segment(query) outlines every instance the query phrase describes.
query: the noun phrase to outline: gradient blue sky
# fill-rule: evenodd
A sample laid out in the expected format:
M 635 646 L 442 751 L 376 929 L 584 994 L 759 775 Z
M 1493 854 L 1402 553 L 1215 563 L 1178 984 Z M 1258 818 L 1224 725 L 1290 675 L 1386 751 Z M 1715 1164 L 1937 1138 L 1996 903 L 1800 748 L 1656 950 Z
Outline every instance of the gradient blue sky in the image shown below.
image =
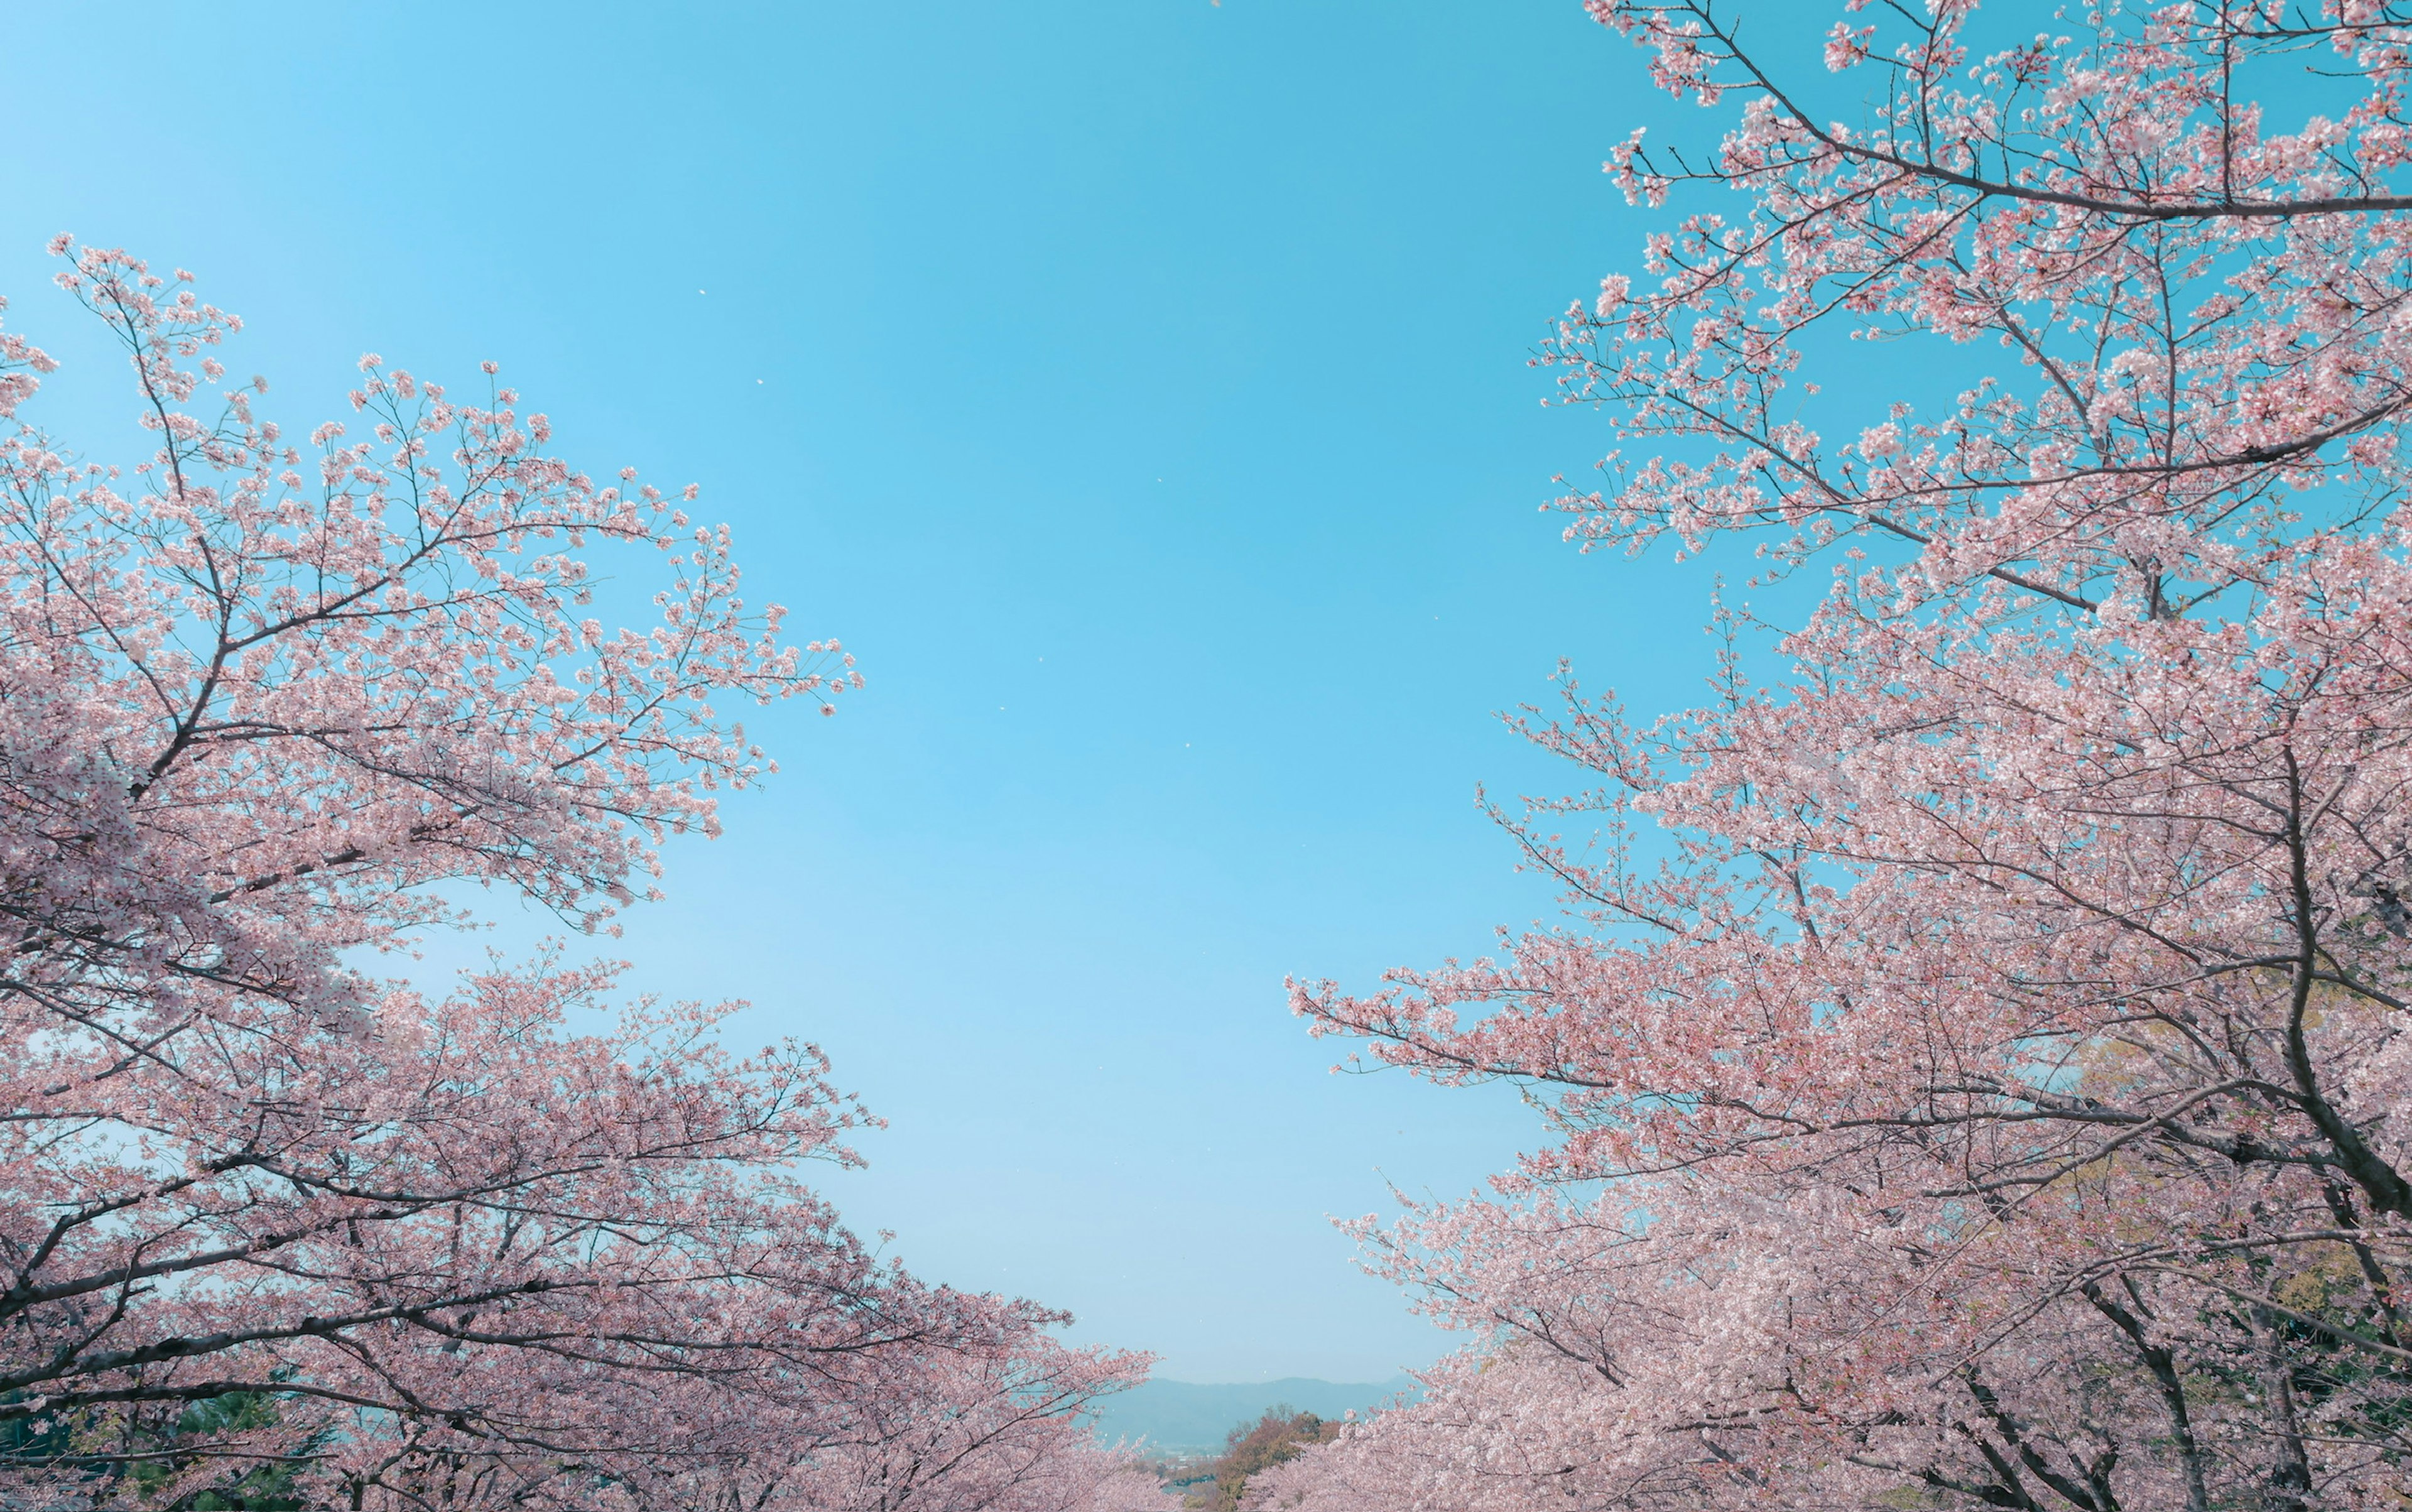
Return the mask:
M 1036 1295 L 1079 1314 L 1075 1335 L 1159 1351 L 1176 1379 L 1380 1378 L 1444 1349 L 1325 1220 L 1383 1206 L 1386 1183 L 1457 1194 L 1533 1138 L 1532 1119 L 1505 1089 L 1444 1094 L 1394 1077 L 1344 1078 L 1285 1010 L 1285 972 L 1367 982 L 1382 967 L 1471 952 L 1551 903 L 1473 807 L 1474 788 L 1548 790 L 1568 780 L 1497 727 L 1491 712 L 1545 695 L 1558 655 L 1645 710 L 1688 700 L 1708 663 L 1702 571 L 1573 554 L 1535 506 L 1607 445 L 1596 417 L 1545 409 L 1526 357 L 1552 314 L 1634 258 L 1640 228 L 1598 169 L 1631 125 L 1672 120 L 1626 48 L 1566 0 L 1059 0 L 943 6 L 855 4 L 11 7 L 0 26 L 10 84 L 0 275 L 13 328 L 85 359 L 40 253 L 53 230 L 185 266 L 252 327 L 228 360 L 276 382 L 268 409 L 297 430 L 331 414 L 363 349 L 440 379 L 495 357 L 584 465 L 702 484 L 705 514 L 733 522 L 753 590 L 859 653 L 872 686 L 834 721 L 784 713 L 763 727 L 786 773 L 728 808 L 729 837 L 671 853 L 669 903 L 634 915 L 623 948 L 648 987 L 755 1002 L 747 1031 L 807 1035 L 891 1127 L 861 1141 L 872 1168 L 831 1182 L 848 1215 L 929 1275 Z M 36 413 L 105 456 L 133 449 L 119 367 L 81 360 Z

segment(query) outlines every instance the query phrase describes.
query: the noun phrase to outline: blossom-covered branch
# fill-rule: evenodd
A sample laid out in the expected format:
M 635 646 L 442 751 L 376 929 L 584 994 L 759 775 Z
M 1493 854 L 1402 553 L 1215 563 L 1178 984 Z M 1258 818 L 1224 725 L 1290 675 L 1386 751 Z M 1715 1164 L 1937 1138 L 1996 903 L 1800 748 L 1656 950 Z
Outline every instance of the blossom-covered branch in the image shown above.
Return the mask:
M 2364 1507 L 2399 1493 L 2412 1444 L 2412 518 L 2400 419 L 2412 387 L 2405 89 L 2412 16 L 2374 0 L 2335 0 L 2314 15 L 2259 0 L 2087 9 L 2037 38 L 1980 37 L 1974 5 L 1846 7 L 1821 61 L 1864 89 L 1857 125 L 1811 113 L 1816 69 L 1750 51 L 1726 5 L 1592 0 L 1595 15 L 1644 47 L 1659 85 L 1740 116 L 1713 151 L 1684 157 L 1629 140 L 1609 166 L 1638 202 L 1669 208 L 1643 264 L 1564 316 L 1542 360 L 1620 433 L 1604 484 L 1560 499 L 1582 547 L 1752 538 L 1776 573 L 1830 563 L 1832 587 L 1798 624 L 1764 625 L 1783 670 L 1754 682 L 1729 655 L 1710 705 L 1650 722 L 1576 687 L 1518 727 L 1583 770 L 1590 791 L 1502 814 L 1530 861 L 1566 887 L 1565 924 L 1506 940 L 1497 958 L 1400 974 L 1373 995 L 1302 982 L 1295 1003 L 1317 1026 L 1440 1081 L 1518 1080 L 1548 1108 L 1550 1139 L 1484 1196 L 1363 1231 L 1378 1265 L 1482 1340 L 1421 1404 L 1383 1416 L 1284 1472 L 1268 1506 L 1699 1506 Z M 1742 208 L 1674 203 L 1707 187 Z

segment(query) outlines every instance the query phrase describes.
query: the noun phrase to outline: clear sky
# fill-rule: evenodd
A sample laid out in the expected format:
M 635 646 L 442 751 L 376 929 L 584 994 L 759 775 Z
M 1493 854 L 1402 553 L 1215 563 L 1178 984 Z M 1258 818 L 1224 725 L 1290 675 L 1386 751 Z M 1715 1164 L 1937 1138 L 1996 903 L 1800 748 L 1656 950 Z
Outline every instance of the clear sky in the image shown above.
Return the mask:
M 1635 258 L 1640 227 L 1598 168 L 1632 124 L 1669 119 L 1627 48 L 1566 0 L 1155 0 L 642 6 L 581 4 L 10 7 L 0 25 L 8 85 L 0 273 L 12 328 L 82 357 L 40 250 L 54 230 L 185 266 L 252 327 L 228 360 L 275 382 L 267 409 L 296 430 L 333 415 L 361 350 L 441 379 L 496 358 L 581 463 L 703 486 L 702 514 L 732 522 L 753 592 L 859 653 L 871 687 L 831 721 L 787 712 L 761 725 L 785 773 L 728 809 L 728 837 L 670 853 L 669 902 L 634 915 L 621 944 L 647 987 L 755 1002 L 746 1031 L 811 1036 L 890 1127 L 862 1139 L 871 1169 L 831 1182 L 849 1216 L 930 1276 L 1037 1296 L 1079 1314 L 1076 1336 L 1156 1350 L 1175 1379 L 1381 1378 L 1445 1349 L 1326 1222 L 1384 1206 L 1386 1186 L 1459 1193 L 1534 1138 L 1514 1095 L 1341 1076 L 1285 1009 L 1286 972 L 1367 983 L 1381 967 L 1470 953 L 1551 903 L 1473 807 L 1477 783 L 1513 792 L 1570 785 L 1489 717 L 1547 691 L 1557 656 L 1647 710 L 1690 698 L 1707 664 L 1701 571 L 1572 553 L 1535 506 L 1607 446 L 1596 417 L 1545 409 L 1526 357 L 1552 314 Z M 104 456 L 135 449 L 119 367 L 81 360 L 35 413 Z

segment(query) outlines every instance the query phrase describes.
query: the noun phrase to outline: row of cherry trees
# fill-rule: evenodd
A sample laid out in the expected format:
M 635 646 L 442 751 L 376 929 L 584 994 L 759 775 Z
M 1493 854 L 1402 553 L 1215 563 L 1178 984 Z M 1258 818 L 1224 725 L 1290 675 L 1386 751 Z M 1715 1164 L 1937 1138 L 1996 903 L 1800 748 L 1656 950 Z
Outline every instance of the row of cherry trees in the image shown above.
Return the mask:
M 628 473 L 601 483 L 545 452 L 549 427 L 488 369 L 473 399 L 365 358 L 349 420 L 289 435 L 260 412 L 265 384 L 229 385 L 216 353 L 240 322 L 127 255 L 57 242 L 61 285 L 129 354 L 150 455 L 125 469 L 86 461 L 16 417 L 55 362 L 19 335 L 1 339 L 0 591 L 0 1500 L 12 1506 L 232 1505 L 1140 1512 L 1164 1499 L 1092 1442 L 1079 1409 L 1138 1378 L 1143 1359 L 1059 1344 L 1045 1309 L 922 1283 L 859 1242 L 801 1180 L 807 1162 L 852 1160 L 842 1140 L 861 1116 L 805 1044 L 743 1056 L 724 1046 L 727 1007 L 624 1000 L 611 969 L 549 957 L 473 976 L 444 996 L 384 981 L 371 969 L 478 884 L 530 899 L 586 931 L 652 887 L 665 837 L 714 828 L 714 797 L 767 769 L 728 710 L 797 697 L 830 703 L 860 682 L 837 644 L 784 641 L 777 611 L 741 599 L 728 538 Z M 652 628 L 610 628 L 595 604 L 594 564 L 616 555 L 655 577 Z
M 1659 86 L 1739 115 L 1719 142 L 1687 155 L 1631 138 L 1608 165 L 1632 199 L 1666 216 L 1643 267 L 1566 315 L 1543 360 L 1631 446 L 1560 503 L 1582 546 L 1755 544 L 1771 575 L 1830 567 L 1814 607 L 1768 632 L 1771 669 L 1729 656 L 1705 706 L 1650 722 L 1576 688 L 1520 727 L 1585 771 L 1586 791 L 1501 815 L 1532 864 L 1565 885 L 1564 925 L 1506 939 L 1496 958 L 1398 975 L 1372 996 L 1301 983 L 1295 1002 L 1317 1027 L 1446 1084 L 1510 1079 L 1548 1108 L 1548 1139 L 1493 1193 L 1362 1229 L 1376 1262 L 1474 1341 L 1405 1406 L 1265 1476 L 1257 1505 L 1317 1512 L 1916 1506 L 2023 1509 L 2403 1508 L 2412 1479 L 2412 479 L 2401 421 L 2412 399 L 2412 8 L 2391 0 L 2112 0 L 2075 7 L 1851 1 L 1823 45 L 1835 82 L 1749 44 L 1783 16 L 1704 0 L 1589 0 L 1595 18 L 1644 47 Z

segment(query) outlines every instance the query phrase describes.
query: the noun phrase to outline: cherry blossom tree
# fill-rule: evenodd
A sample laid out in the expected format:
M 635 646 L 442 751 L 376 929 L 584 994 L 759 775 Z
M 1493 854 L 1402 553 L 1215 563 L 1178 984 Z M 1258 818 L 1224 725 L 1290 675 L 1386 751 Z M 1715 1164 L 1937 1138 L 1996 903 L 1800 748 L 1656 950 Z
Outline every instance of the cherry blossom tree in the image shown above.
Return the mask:
M 974 1507 L 1092 1512 L 1132 1490 L 1078 1416 L 1090 1399 L 1137 1379 L 1144 1360 L 1058 1345 L 1055 1313 L 921 1283 L 855 1239 L 802 1180 L 807 1161 L 851 1162 L 843 1138 L 863 1118 L 808 1044 L 729 1050 L 731 1006 L 625 1002 L 613 966 L 499 962 L 442 995 L 376 980 L 370 967 L 428 929 L 463 921 L 464 885 L 507 889 L 589 932 L 653 885 L 668 836 L 716 830 L 715 798 L 770 770 L 729 711 L 800 697 L 830 709 L 860 681 L 835 641 L 785 642 L 778 610 L 743 600 L 728 537 L 627 472 L 603 483 L 543 451 L 551 428 L 488 368 L 476 402 L 365 357 L 350 418 L 294 438 L 260 412 L 266 384 L 229 385 L 217 353 L 240 322 L 126 254 L 58 242 L 62 286 L 129 355 L 150 453 L 126 467 L 87 460 L 26 424 L 0 443 L 0 1500 L 173 1506 L 265 1486 L 316 1506 Z M 651 628 L 608 628 L 598 561 L 654 565 Z M 0 339 L 0 418 L 15 418 L 56 363 L 15 334 Z M 918 1453 L 907 1494 L 873 1493 L 853 1466 Z
M 1642 264 L 1564 316 L 1545 355 L 1568 402 L 1598 407 L 1625 446 L 1557 504 L 1583 549 L 1755 545 L 1769 578 L 1825 566 L 1827 587 L 1790 624 L 1719 611 L 1731 640 L 1771 635 L 1771 670 L 1729 649 L 1704 706 L 1647 722 L 1563 679 L 1563 706 L 1515 722 L 1593 785 L 1500 815 L 1531 863 L 1565 886 L 1568 917 L 1478 962 L 1401 973 L 1370 996 L 1302 982 L 1295 1002 L 1318 1028 L 1444 1083 L 1515 1079 L 1547 1107 L 1550 1138 L 1484 1197 L 1415 1208 L 1391 1230 L 1363 1229 L 1377 1263 L 1477 1340 L 1430 1392 L 1269 1478 L 1261 1505 L 1427 1507 L 1982 1506 L 2048 1509 L 2397 1506 L 2412 1472 L 2412 511 L 2399 415 L 2412 392 L 2411 8 L 2381 0 L 2194 0 L 1981 17 L 1969 0 L 1844 7 L 1822 57 L 1855 105 L 1707 0 L 1590 0 L 1594 17 L 1641 45 L 1659 86 L 1739 118 L 1705 153 L 1626 139 L 1608 166 L 1631 198 L 1668 216 Z
M 821 1447 L 784 1467 L 747 1466 L 749 1477 L 730 1505 L 809 1508 L 846 1507 L 879 1512 L 1173 1512 L 1181 1504 L 1125 1449 L 1100 1445 L 1081 1409 L 1137 1379 L 1130 1356 L 1057 1346 L 1035 1332 L 1012 1349 L 927 1354 L 919 1358 L 919 1376 L 904 1388 L 889 1391 L 848 1441 Z

